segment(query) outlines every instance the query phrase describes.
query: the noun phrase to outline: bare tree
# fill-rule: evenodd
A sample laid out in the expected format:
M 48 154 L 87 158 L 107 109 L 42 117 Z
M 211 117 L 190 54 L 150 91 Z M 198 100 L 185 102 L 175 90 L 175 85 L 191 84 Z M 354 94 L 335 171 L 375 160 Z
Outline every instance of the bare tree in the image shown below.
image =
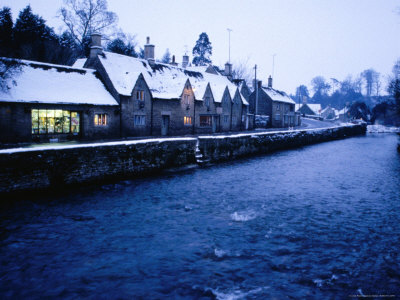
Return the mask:
M 318 93 L 322 95 L 327 95 L 331 87 L 328 82 L 327 82 L 323 76 L 316 76 L 311 80 L 311 84 L 313 89 L 315 93 Z
M 65 6 L 60 9 L 60 16 L 75 40 L 80 44 L 83 49 L 89 35 L 94 32 L 106 34 L 116 23 L 118 19 L 116 14 L 107 10 L 107 0 L 64 0 Z
M 379 79 L 379 73 L 372 69 L 366 69 L 368 70 L 365 70 L 361 73 L 361 77 L 363 77 L 365 81 L 366 92 L 366 96 L 369 97 L 372 95 L 373 89 L 377 80 Z
M 243 59 L 233 63 L 232 78 L 235 79 L 243 79 L 247 82 L 245 83 L 250 86 L 252 81 L 253 76 L 252 69 L 249 65 L 249 58 L 245 59 Z

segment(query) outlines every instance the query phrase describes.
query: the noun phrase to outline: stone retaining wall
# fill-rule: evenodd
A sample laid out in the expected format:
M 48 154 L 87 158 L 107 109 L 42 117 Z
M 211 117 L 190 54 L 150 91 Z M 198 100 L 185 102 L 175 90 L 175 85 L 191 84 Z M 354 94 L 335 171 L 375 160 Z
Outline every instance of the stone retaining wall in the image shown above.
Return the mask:
M 298 147 L 348 137 L 366 133 L 366 125 L 349 125 L 347 126 L 320 129 L 298 130 L 282 132 L 257 133 L 253 134 L 241 134 L 230 136 L 219 136 L 199 137 L 199 150 L 203 156 L 202 160 L 212 162 L 224 161 L 251 155 L 268 153 L 273 151 Z
M 134 141 L 123 143 L 107 143 L 103 145 L 77 145 L 70 147 L 34 150 L 36 148 L 13 151 L 0 150 L 0 193 L 41 189 L 59 187 L 87 182 L 105 180 L 113 178 L 125 178 L 164 169 L 195 163 L 195 151 L 197 139 L 192 138 L 174 139 L 139 141 Z
M 236 158 L 307 145 L 366 133 L 366 126 L 360 125 L 349 125 L 340 127 L 312 130 L 297 130 L 284 132 L 252 133 L 224 136 L 213 136 L 194 138 L 175 138 L 155 139 L 79 145 L 69 145 L 37 148 L 9 149 L 0 150 L 0 194 L 4 193 L 62 187 L 89 182 L 131 177 L 166 169 L 192 164 L 196 162 L 196 142 L 203 156 L 202 161 L 215 162 L 229 160 Z

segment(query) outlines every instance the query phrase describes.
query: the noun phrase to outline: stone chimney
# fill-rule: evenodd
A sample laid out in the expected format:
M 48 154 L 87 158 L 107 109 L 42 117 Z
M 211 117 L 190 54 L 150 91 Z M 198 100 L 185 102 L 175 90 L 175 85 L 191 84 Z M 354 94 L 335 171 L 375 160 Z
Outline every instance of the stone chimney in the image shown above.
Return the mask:
M 260 80 L 258 80 L 257 85 L 258 83 L 258 88 L 262 88 L 262 81 Z
M 177 62 L 176 64 L 175 55 L 173 55 L 172 58 L 172 60 L 170 64 L 174 66 L 177 66 L 178 64 Z
M 271 74 L 268 78 L 268 87 L 271 88 L 272 88 L 273 78 L 272 80 Z
M 232 63 L 231 65 L 228 61 L 225 65 L 225 69 L 224 74 L 226 76 L 230 79 L 232 78 Z
M 155 61 L 154 56 L 154 50 L 155 46 L 151 44 L 150 43 L 150 37 L 147 37 L 146 41 L 146 45 L 144 47 L 144 59 L 149 60 L 147 61 L 151 64 L 154 64 Z
M 182 67 L 185 68 L 188 66 L 189 62 L 189 56 L 186 54 L 184 54 L 182 60 Z
M 102 51 L 103 49 L 101 43 L 101 39 L 102 35 L 99 33 L 95 33 L 91 34 L 91 39 L 90 54 L 90 58 L 94 58 L 98 56 L 96 55 L 100 55 L 104 52 Z

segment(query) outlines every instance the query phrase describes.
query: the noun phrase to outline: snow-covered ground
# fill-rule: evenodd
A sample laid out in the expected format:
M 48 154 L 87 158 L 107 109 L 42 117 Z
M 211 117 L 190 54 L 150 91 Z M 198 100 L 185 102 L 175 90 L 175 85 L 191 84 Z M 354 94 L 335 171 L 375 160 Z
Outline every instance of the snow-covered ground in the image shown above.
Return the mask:
M 400 132 L 400 128 L 399 127 L 395 127 L 380 125 L 368 125 L 367 128 L 367 132 L 372 133 L 396 133 Z

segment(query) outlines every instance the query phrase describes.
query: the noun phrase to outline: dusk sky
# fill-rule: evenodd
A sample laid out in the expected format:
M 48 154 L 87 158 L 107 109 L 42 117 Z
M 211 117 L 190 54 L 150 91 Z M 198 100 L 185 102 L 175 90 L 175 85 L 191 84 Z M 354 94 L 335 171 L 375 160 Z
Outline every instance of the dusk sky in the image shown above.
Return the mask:
M 168 47 L 180 62 L 186 46 L 190 55 L 193 47 L 201 32 L 206 32 L 209 36 L 213 49 L 212 59 L 214 64 L 222 67 L 228 59 L 228 28 L 232 28 L 231 39 L 231 63 L 247 62 L 250 71 L 256 63 L 258 67 L 257 77 L 265 81 L 272 72 L 272 58 L 275 53 L 274 87 L 292 94 L 298 85 L 305 84 L 310 87 L 310 82 L 313 77 L 321 75 L 328 79 L 333 77 L 341 81 L 349 74 L 356 76 L 365 69 L 372 68 L 381 73 L 382 82 L 385 87 L 394 62 L 400 57 L 400 42 L 398 34 L 400 30 L 400 2 L 396 0 L 336 0 L 332 1 L 310 0 L 287 0 L 275 1 L 249 0 L 245 1 L 223 0 L 204 1 L 166 0 L 159 1 L 131 0 L 108 0 L 109 9 L 117 14 L 119 18 L 118 26 L 125 32 L 135 36 L 139 46 L 143 46 L 148 35 L 155 46 L 156 58 L 161 58 Z M 42 16 L 57 33 L 62 32 L 62 22 L 57 16 L 58 10 L 63 5 L 63 0 L 0 0 L 0 7 L 7 6 L 11 8 L 15 20 L 21 9 L 30 4 L 34 13 Z

